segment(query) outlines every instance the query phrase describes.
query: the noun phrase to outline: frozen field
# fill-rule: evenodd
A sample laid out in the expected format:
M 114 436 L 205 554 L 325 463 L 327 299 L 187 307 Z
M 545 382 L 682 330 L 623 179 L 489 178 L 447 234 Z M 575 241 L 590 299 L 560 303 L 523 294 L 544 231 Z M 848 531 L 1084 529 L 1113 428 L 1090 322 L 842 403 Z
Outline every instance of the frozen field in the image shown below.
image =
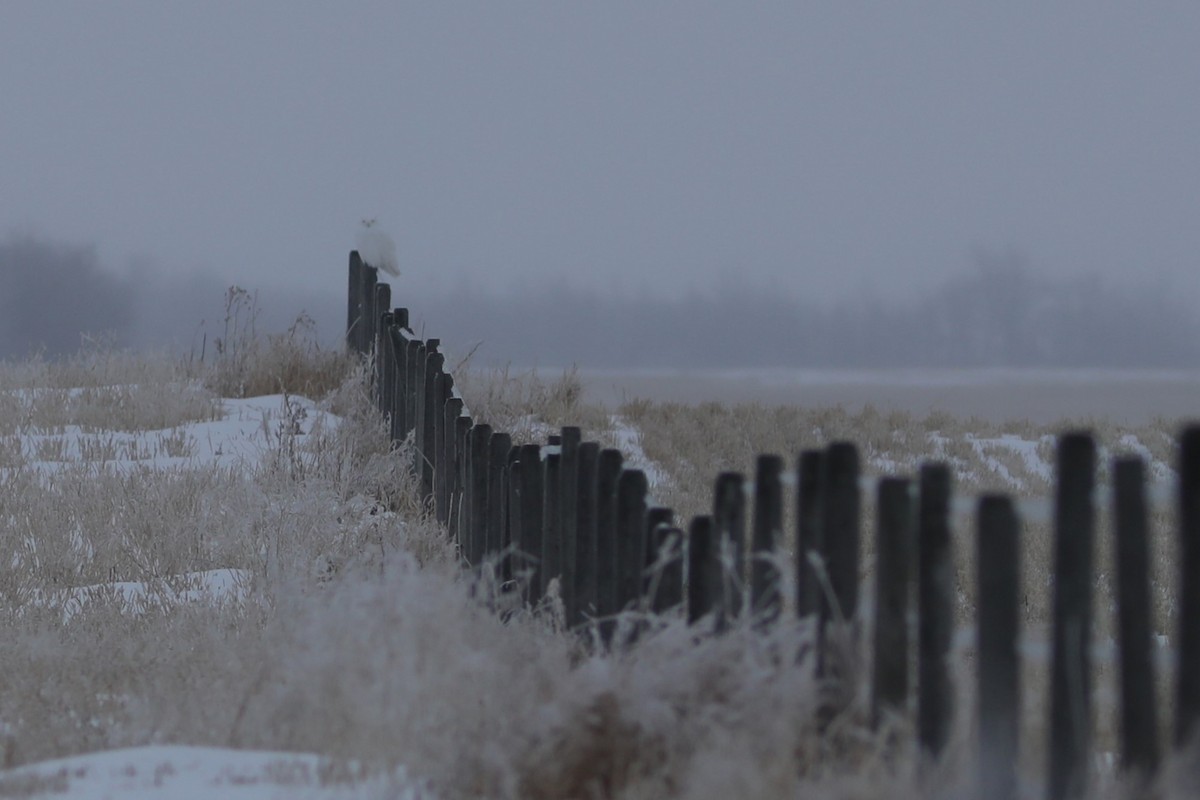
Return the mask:
M 743 370 L 580 370 L 587 400 L 611 406 L 634 397 L 673 402 L 761 403 L 815 407 L 842 406 L 853 412 L 870 403 L 881 411 L 904 411 L 921 417 L 935 410 L 997 422 L 1025 419 L 1037 424 L 1051 424 L 1063 419 L 1101 418 L 1124 424 L 1143 424 L 1159 416 L 1170 418 L 1200 416 L 1200 371 L 1143 370 L 937 369 L 870 370 L 749 369 Z

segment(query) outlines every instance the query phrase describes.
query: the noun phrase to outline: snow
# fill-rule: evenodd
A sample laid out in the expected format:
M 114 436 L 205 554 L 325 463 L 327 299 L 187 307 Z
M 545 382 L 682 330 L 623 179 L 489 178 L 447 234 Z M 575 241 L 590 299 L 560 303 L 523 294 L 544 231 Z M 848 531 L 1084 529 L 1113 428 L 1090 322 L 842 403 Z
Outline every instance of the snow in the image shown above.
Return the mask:
M 0 772 L 0 797 L 55 798 L 61 800 L 102 800 L 106 798 L 193 800 L 264 800 L 282 798 L 325 800 L 384 797 L 411 800 L 434 797 L 427 787 L 407 776 L 402 768 L 385 777 L 354 781 L 328 779 L 340 773 L 325 759 L 315 754 L 246 751 L 222 748 L 162 745 L 91 753 L 36 763 Z M 211 466 L 241 470 L 256 465 L 283 436 L 294 436 L 298 446 L 316 432 L 333 428 L 341 421 L 303 397 L 274 395 L 221 401 L 217 419 L 167 429 L 130 432 L 91 429 L 73 425 L 46 430 L 30 426 L 19 428 L 15 436 L 21 456 L 15 469 L 31 470 L 45 479 L 68 467 L 102 470 L 170 470 Z M 245 570 L 215 569 L 164 578 L 153 583 L 127 581 L 65 588 L 30 598 L 30 605 L 60 609 L 65 622 L 97 599 L 118 600 L 126 613 L 137 615 L 166 605 L 241 602 L 248 597 L 252 576 Z
M 331 772 L 329 762 L 314 754 L 244 751 L 220 748 L 161 745 L 101 752 L 47 761 L 0 772 L 0 795 L 63 800 L 88 800 L 169 798 L 173 800 L 284 800 L 329 800 L 382 797 L 413 800 L 434 796 L 400 769 L 387 778 L 356 782 L 329 782 L 324 778 Z

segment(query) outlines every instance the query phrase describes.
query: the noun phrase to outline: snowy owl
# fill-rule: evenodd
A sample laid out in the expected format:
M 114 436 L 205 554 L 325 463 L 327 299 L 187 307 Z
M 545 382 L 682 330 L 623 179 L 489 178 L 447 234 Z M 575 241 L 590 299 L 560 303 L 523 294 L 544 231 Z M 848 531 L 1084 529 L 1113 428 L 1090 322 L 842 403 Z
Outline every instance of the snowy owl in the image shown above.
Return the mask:
M 357 231 L 356 242 L 357 249 L 362 260 L 369 265 L 396 277 L 400 275 L 394 241 L 378 227 L 376 219 L 362 219 L 362 229 Z

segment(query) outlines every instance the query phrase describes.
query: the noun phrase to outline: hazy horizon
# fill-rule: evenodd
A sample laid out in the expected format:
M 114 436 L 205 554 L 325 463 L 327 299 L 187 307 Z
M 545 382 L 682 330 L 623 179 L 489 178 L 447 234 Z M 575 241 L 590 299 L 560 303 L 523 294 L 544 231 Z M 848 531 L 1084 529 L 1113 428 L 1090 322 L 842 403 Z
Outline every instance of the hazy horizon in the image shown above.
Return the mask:
M 336 309 L 357 224 L 373 217 L 396 239 L 404 293 L 417 303 L 469 286 L 482 296 L 526 290 L 665 300 L 737 287 L 822 309 L 880 301 L 917 303 L 971 268 L 975 252 L 1020 252 L 1038 276 L 1057 283 L 1094 275 L 1116 290 L 1144 288 L 1200 307 L 1200 226 L 1193 224 L 1200 182 L 1200 98 L 1191 84 L 1200 67 L 1200 4 L 1175 2 L 1146 7 L 1104 0 L 1080 9 L 1021 0 L 1001 5 L 944 2 L 837 4 L 668 2 L 427 4 L 378 2 L 299 6 L 279 1 L 164 4 L 145 0 L 17 2 L 0 5 L 0 142 L 0 241 L 25 238 L 92 248 L 103 271 L 175 287 L 243 285 Z M 23 306 L 45 303 L 41 294 L 9 299 Z

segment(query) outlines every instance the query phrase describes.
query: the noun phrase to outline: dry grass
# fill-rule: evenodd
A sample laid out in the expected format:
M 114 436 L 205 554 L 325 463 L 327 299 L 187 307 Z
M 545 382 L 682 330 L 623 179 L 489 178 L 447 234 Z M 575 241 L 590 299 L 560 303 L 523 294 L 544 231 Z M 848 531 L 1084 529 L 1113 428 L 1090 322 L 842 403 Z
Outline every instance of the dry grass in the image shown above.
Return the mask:
M 955 653 L 962 690 L 957 732 L 944 764 L 938 770 L 917 770 L 911 727 L 904 718 L 870 730 L 861 657 L 846 657 L 851 680 L 839 690 L 814 678 L 806 625 L 790 617 L 763 635 L 744 622 L 716 638 L 671 617 L 648 622 L 637 641 L 605 652 L 525 611 L 500 617 L 487 607 L 488 586 L 459 571 L 453 546 L 419 508 L 405 454 L 391 451 L 382 421 L 370 406 L 363 366 L 331 359 L 290 333 L 279 346 L 292 349 L 298 366 L 281 369 L 277 350 L 239 335 L 225 337 L 218 359 L 180 364 L 97 351 L 64 365 L 29 362 L 0 368 L 0 472 L 0 619 L 0 748 L 7 766 L 96 749 L 164 742 L 319 752 L 345 766 L 344 775 L 377 774 L 401 762 L 446 798 L 713 798 L 971 796 L 972 655 L 968 646 Z M 1002 487 L 1029 497 L 1046 493 L 1047 481 L 1001 442 L 1006 433 L 1035 443 L 1055 431 L 1016 424 L 1003 428 L 942 415 L 921 419 L 873 412 L 635 403 L 620 410 L 665 478 L 655 492 L 686 515 L 707 510 L 712 477 L 720 469 L 749 469 L 756 452 L 788 453 L 846 438 L 859 442 L 869 474 L 910 472 L 931 452 L 952 461 L 963 493 Z M 535 441 L 565 424 L 582 424 L 587 437 L 613 437 L 609 415 L 583 405 L 573 372 L 547 384 L 530 375 L 455 372 L 475 419 Z M 191 451 L 179 425 L 218 414 L 217 388 L 233 394 L 286 390 L 259 461 L 239 471 L 203 466 L 113 468 L 109 462 Z M 98 596 L 68 615 L 52 601 L 65 588 L 136 580 L 168 597 L 186 574 L 218 568 L 241 570 L 246 590 L 223 603 L 157 602 L 132 610 L 115 594 Z M 1044 526 L 1026 528 L 1025 623 L 1031 630 L 1047 620 L 1049 536 Z M 1044 664 L 1027 662 L 1024 773 L 1035 793 L 1041 779 Z M 1162 464 L 1171 464 L 1173 424 L 1162 422 L 1132 432 L 1095 425 L 1108 449 L 1130 446 L 1130 434 Z M 962 622 L 973 607 L 970 519 L 959 516 L 956 537 Z M 1101 746 L 1112 742 L 1111 665 L 1101 668 Z M 1155 587 L 1162 632 L 1170 630 L 1169 579 Z M 313 409 L 338 410 L 340 423 L 312 430 Z M 864 537 L 863 586 L 870 586 L 873 552 L 869 522 Z M 1154 539 L 1156 564 L 1171 564 L 1172 546 L 1165 534 Z M 1098 618 L 1110 614 L 1104 578 L 1098 584 Z M 1190 797 L 1182 780 L 1162 796 Z M 0 781 L 0 797 L 25 791 Z

